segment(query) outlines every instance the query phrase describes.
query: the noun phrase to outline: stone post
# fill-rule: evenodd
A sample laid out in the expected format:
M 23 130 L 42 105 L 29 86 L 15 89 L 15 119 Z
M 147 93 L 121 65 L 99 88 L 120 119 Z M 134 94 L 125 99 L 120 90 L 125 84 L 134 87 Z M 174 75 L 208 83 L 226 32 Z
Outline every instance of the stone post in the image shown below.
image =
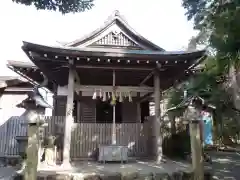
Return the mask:
M 44 111 L 45 107 L 36 106 L 35 102 L 36 101 L 29 97 L 26 99 L 18 105 L 16 106 L 21 107 L 26 109 L 25 116 L 26 120 L 26 124 L 24 124 L 28 126 L 27 133 L 28 131 L 28 143 L 26 149 L 26 156 L 27 158 L 23 168 L 24 174 L 24 179 L 27 180 L 35 180 L 37 177 L 37 170 L 39 158 L 38 155 L 40 154 L 38 153 L 39 147 L 39 141 L 38 132 L 39 128 L 43 123 L 44 125 L 44 120 L 40 119 L 40 114 Z
M 204 167 L 203 163 L 204 163 L 201 138 L 200 127 L 200 113 L 196 108 L 192 101 L 191 105 L 188 106 L 187 113 L 187 117 L 189 121 L 190 140 L 191 144 L 192 165 L 192 166 L 194 173 L 194 180 L 203 180 L 204 178 Z
M 160 123 L 161 116 L 160 118 L 161 114 L 160 103 L 161 99 L 160 80 L 159 72 L 157 71 L 155 71 L 154 74 L 154 93 L 155 111 L 154 124 L 153 128 L 155 141 L 154 144 L 154 153 L 155 159 L 157 163 L 160 163 L 162 159 L 162 142 L 161 125 L 161 121 Z
M 39 156 L 38 158 L 39 153 L 38 152 L 39 148 L 38 131 L 39 126 L 38 124 L 39 116 L 37 111 L 29 110 L 27 114 L 26 119 L 28 119 L 28 144 L 26 150 L 27 159 L 26 160 L 26 167 L 24 173 L 24 179 L 27 180 L 33 180 L 37 179 L 37 171 Z
M 196 121 L 192 121 L 191 120 L 189 129 L 190 131 L 191 146 L 192 158 L 192 165 L 194 173 L 194 180 L 203 180 L 204 178 L 204 168 L 203 163 L 204 161 L 203 156 L 201 139 L 200 130 L 200 121 L 198 120 L 194 120 Z

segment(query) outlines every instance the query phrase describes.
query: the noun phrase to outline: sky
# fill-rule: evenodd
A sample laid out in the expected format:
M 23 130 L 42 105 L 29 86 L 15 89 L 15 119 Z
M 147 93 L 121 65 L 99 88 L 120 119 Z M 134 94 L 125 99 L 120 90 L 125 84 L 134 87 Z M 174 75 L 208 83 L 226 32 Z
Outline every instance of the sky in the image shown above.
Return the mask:
M 182 50 L 185 46 L 186 48 L 190 38 L 197 34 L 193 29 L 193 23 L 186 20 L 185 11 L 181 6 L 181 0 L 99 0 L 95 0 L 95 5 L 91 10 L 81 13 L 62 15 L 62 13 L 43 10 L 37 10 L 32 6 L 26 6 L 14 3 L 10 0 L 0 0 L 0 49 L 1 57 L 0 64 L 0 76 L 15 75 L 12 71 L 7 68 L 6 65 L 8 60 L 23 61 L 29 61 L 27 57 L 21 49 L 22 41 L 27 41 L 47 45 L 58 45 L 57 41 L 64 42 L 70 42 L 83 36 L 93 31 L 103 24 L 112 13 L 115 10 L 119 10 L 120 14 L 124 16 L 130 26 L 143 36 L 154 43 L 167 50 Z

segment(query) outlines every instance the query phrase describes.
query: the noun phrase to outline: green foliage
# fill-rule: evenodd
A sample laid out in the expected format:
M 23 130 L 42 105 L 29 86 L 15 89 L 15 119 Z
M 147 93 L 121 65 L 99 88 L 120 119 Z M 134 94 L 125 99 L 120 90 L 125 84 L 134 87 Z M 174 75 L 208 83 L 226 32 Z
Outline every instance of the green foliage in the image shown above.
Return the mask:
M 14 2 L 22 4 L 27 5 L 27 6 L 34 5 L 37 9 L 46 10 L 58 11 L 64 14 L 72 12 L 72 13 L 83 12 L 92 8 L 94 4 L 93 3 L 94 0 L 11 0 Z
M 187 86 L 181 86 L 180 89 L 176 89 L 171 91 L 169 106 L 175 106 L 183 94 L 183 90 L 187 90 L 189 95 L 196 95 L 202 97 L 208 102 L 216 106 L 215 115 L 217 124 L 221 127 L 221 132 L 225 131 L 239 133 L 239 129 L 235 128 L 239 121 L 239 111 L 235 107 L 236 105 L 233 98 L 237 96 L 230 91 L 228 84 L 230 79 L 237 75 L 233 73 L 231 74 L 229 70 L 233 67 L 237 70 L 239 70 L 240 60 L 239 56 L 240 46 L 240 25 L 239 21 L 240 17 L 240 0 L 226 0 L 222 1 L 216 0 L 183 0 L 182 4 L 186 11 L 187 18 L 194 21 L 194 28 L 200 32 L 195 39 L 191 39 L 191 43 L 194 42 L 197 44 L 204 44 L 208 48 L 212 55 L 203 63 L 204 67 L 204 71 L 197 74 L 188 81 Z M 239 88 L 239 82 L 236 82 Z M 180 91 L 182 94 L 182 95 L 178 95 Z
M 187 90 L 189 96 L 199 96 L 203 98 L 205 102 L 213 105 L 216 107 L 215 114 L 215 124 L 219 127 L 223 126 L 221 132 L 227 131 L 237 133 L 236 127 L 236 120 L 239 118 L 238 113 L 234 107 L 232 99 L 232 95 L 228 92 L 228 88 L 224 87 L 224 82 L 226 82 L 225 70 L 220 67 L 219 66 L 217 58 L 209 57 L 203 63 L 204 67 L 205 67 L 203 71 L 198 73 L 186 82 L 184 83 L 176 89 L 171 89 L 168 94 L 169 96 L 168 108 L 174 107 L 178 105 L 183 99 L 183 95 L 185 90 Z M 180 110 L 171 111 L 172 115 L 176 117 L 179 117 L 183 115 L 184 109 L 178 109 Z M 235 122 L 235 126 L 232 126 L 234 123 L 231 122 Z
M 205 99 L 208 103 L 216 105 L 216 106 L 220 104 L 223 106 L 224 104 L 229 103 L 230 98 L 228 93 L 226 91 L 222 84 L 225 80 L 226 78 L 224 72 L 221 68 L 219 68 L 217 59 L 213 57 L 208 57 L 203 63 L 204 67 L 205 67 L 203 71 L 198 73 L 189 80 L 181 85 L 178 89 L 171 89 L 169 92 L 169 97 L 168 108 L 170 108 L 178 105 L 179 103 L 183 101 L 183 97 L 184 91 L 185 89 L 188 93 L 188 96 L 199 96 Z
M 187 10 L 186 14 L 189 20 L 192 19 L 194 20 L 195 29 L 200 30 L 200 35 L 207 34 L 208 37 L 205 37 L 209 45 L 214 48 L 217 53 L 224 57 L 224 56 L 228 55 L 228 57 L 236 57 L 236 56 L 240 49 L 240 25 L 239 21 L 240 13 L 240 1 L 238 0 L 221 1 L 217 0 L 183 0 L 183 7 Z M 231 63 L 231 59 L 228 58 L 229 63 Z

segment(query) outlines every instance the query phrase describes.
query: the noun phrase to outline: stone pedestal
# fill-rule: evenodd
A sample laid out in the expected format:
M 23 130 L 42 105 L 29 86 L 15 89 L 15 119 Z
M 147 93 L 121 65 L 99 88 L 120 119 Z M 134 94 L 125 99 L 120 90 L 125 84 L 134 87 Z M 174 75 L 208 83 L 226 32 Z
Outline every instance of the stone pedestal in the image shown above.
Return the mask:
M 38 126 L 36 125 L 31 125 L 31 123 L 28 127 L 28 143 L 26 151 L 27 157 L 26 162 L 26 166 L 24 172 L 24 179 L 27 180 L 32 180 L 36 179 L 37 175 L 38 157 L 38 144 L 39 146 L 37 131 L 38 133 Z

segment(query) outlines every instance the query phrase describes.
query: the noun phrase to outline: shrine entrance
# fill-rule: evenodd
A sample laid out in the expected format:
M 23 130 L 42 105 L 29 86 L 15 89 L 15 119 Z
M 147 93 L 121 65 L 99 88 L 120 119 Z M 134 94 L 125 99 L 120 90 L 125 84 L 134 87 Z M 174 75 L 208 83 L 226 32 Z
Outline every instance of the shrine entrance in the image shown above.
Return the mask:
M 113 107 L 110 103 L 110 101 L 105 102 L 107 101 L 96 100 L 96 123 L 113 123 Z M 122 123 L 122 104 L 121 102 L 117 102 L 115 106 L 115 117 L 116 123 Z

